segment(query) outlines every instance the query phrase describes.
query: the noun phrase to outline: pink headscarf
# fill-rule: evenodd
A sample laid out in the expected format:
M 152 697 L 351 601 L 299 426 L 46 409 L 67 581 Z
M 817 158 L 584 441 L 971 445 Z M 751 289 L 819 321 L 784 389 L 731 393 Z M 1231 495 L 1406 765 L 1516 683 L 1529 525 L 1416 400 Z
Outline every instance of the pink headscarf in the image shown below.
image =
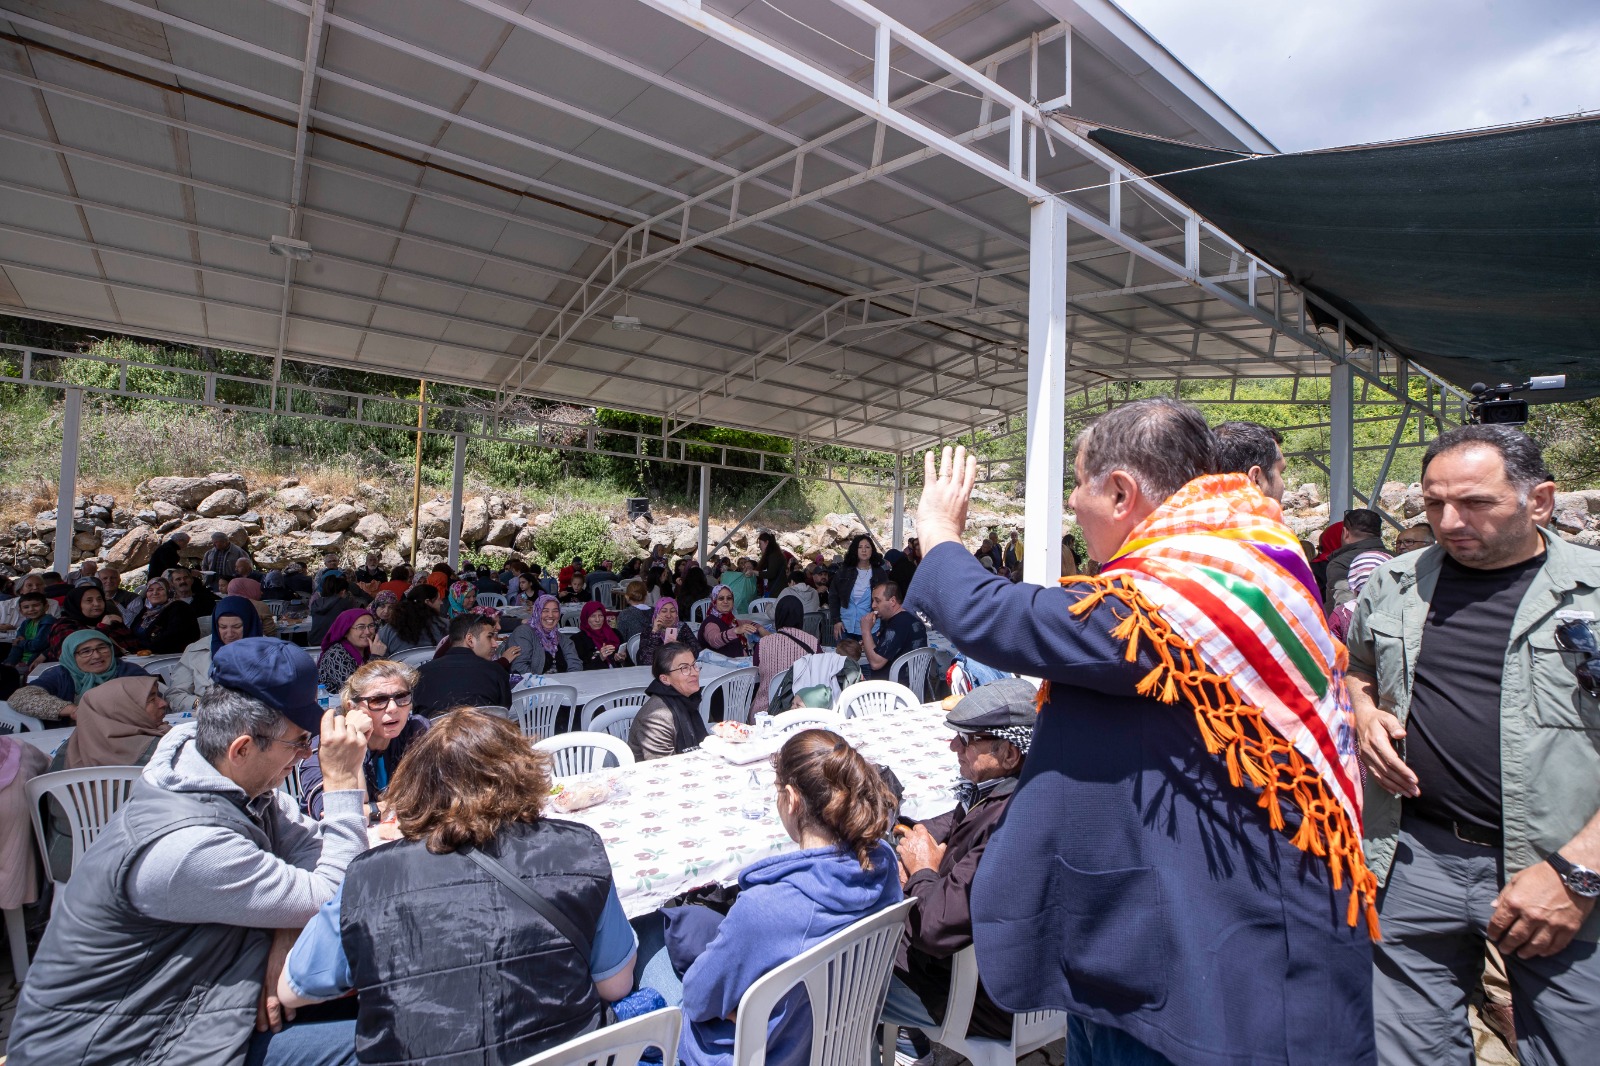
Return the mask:
M 253 601 L 258 601 L 262 599 L 262 585 L 254 579 L 245 577 L 238 577 L 231 580 L 227 586 L 226 591 L 228 595 L 242 596 Z
M 620 636 L 610 627 L 604 606 L 598 602 L 592 601 L 583 607 L 580 618 L 580 632 L 588 635 L 597 646 L 607 645 L 621 647 Z M 592 631 L 587 624 L 596 613 L 600 614 L 603 621 L 599 631 Z
M 350 629 L 362 618 L 376 618 L 365 608 L 351 608 L 338 615 L 322 640 L 321 647 L 324 654 L 335 644 L 341 644 L 358 664 L 367 662 L 367 653 L 350 642 L 347 638 Z

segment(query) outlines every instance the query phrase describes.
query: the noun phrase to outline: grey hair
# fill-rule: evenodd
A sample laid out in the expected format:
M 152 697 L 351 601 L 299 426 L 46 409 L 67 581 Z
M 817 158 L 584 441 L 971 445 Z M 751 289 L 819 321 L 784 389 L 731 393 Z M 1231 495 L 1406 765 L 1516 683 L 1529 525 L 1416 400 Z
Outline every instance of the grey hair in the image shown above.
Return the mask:
M 1429 445 L 1421 462 L 1424 475 L 1430 462 L 1441 455 L 1462 448 L 1479 445 L 1494 449 L 1501 457 L 1506 478 L 1517 490 L 1520 504 L 1525 504 L 1532 489 L 1538 485 L 1554 479 L 1543 461 L 1542 447 L 1522 432 L 1505 425 L 1468 424 L 1443 433 Z
M 278 711 L 259 700 L 220 685 L 213 685 L 199 695 L 196 707 L 196 749 L 203 758 L 215 765 L 221 762 L 231 744 L 240 736 L 251 736 L 262 751 L 270 746 L 270 739 L 277 739 L 284 730 L 284 718 Z
M 1212 432 L 1197 408 L 1166 397 L 1138 400 L 1110 410 L 1080 434 L 1077 441 L 1077 452 L 1089 482 L 1099 483 L 1114 470 L 1122 470 L 1135 480 L 1144 495 L 1154 502 L 1164 501 L 1194 478 L 1214 471 L 1216 445 Z

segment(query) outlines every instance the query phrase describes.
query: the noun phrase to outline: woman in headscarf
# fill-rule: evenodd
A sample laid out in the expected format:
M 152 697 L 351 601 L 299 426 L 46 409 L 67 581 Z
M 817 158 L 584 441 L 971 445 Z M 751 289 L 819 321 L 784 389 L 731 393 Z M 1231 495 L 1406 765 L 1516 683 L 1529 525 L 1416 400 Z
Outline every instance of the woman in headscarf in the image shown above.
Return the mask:
M 38 859 L 25 785 L 28 780 L 48 771 L 49 759 L 41 750 L 29 743 L 8 735 L 0 735 L 0 908 L 9 913 L 37 901 L 39 892 Z
M 68 725 L 76 713 L 79 700 L 98 685 L 123 677 L 149 677 L 145 670 L 120 658 L 114 643 L 106 634 L 94 629 L 81 629 L 68 636 L 62 645 L 62 658 L 59 665 L 46 671 L 29 684 L 18 688 L 9 699 L 10 706 L 19 713 L 47 722 L 47 727 Z
M 760 631 L 761 627 L 752 621 L 739 621 L 734 613 L 735 600 L 733 591 L 726 584 L 720 584 L 710 591 L 710 603 L 706 619 L 698 635 L 700 641 L 706 649 L 731 658 L 745 657 L 751 654 L 747 636 Z
M 360 607 L 344 611 L 334 622 L 322 640 L 322 653 L 318 662 L 318 680 L 331 694 L 341 691 L 348 678 L 367 661 L 384 657 L 386 649 L 377 638 L 378 621 L 370 612 Z
M 109 766 L 142 766 L 147 762 L 157 743 L 171 728 L 165 720 L 169 706 L 161 691 L 158 677 L 145 676 L 114 679 L 91 690 L 80 699 L 74 734 L 57 753 L 51 767 L 52 771 Z
M 449 589 L 454 577 L 453 571 L 448 564 L 442 562 L 435 565 L 425 579 L 426 583 L 432 585 L 438 591 L 440 600 L 445 602 L 449 594 Z
M 471 581 L 459 580 L 449 585 L 447 617 L 453 619 L 459 615 L 472 610 L 476 605 L 476 587 Z
M 130 623 L 133 633 L 143 647 L 157 654 L 181 654 L 188 645 L 200 637 L 200 633 L 194 607 L 180 599 L 174 586 L 163 578 L 155 578 L 147 582 L 139 601 L 129 607 L 139 607 Z
M 226 589 L 228 596 L 241 597 L 251 602 L 258 615 L 263 636 L 277 637 L 277 624 L 269 606 L 264 601 L 262 584 L 254 579 L 246 576 L 235 578 L 228 582 Z
M 768 708 L 770 688 L 774 679 L 793 667 L 794 663 L 803 657 L 820 651 L 819 641 L 804 630 L 805 605 L 795 596 L 783 596 L 778 599 L 774 612 L 774 632 L 760 641 L 755 649 L 754 664 L 758 671 L 758 682 L 751 706 L 751 715 Z
M 602 604 L 591 601 L 583 607 L 580 618 L 579 632 L 573 639 L 573 643 L 585 670 L 605 669 L 626 664 L 626 656 L 620 636 L 609 624 L 606 610 Z
M 145 643 L 124 621 L 118 611 L 108 611 L 103 591 L 98 585 L 87 585 L 71 589 L 62 603 L 61 611 L 52 628 L 49 651 L 43 657 L 50 662 L 61 660 L 63 643 L 72 633 L 84 630 L 96 630 L 106 635 L 120 653 L 133 654 L 149 650 Z
M 512 673 L 527 675 L 582 671 L 584 666 L 571 638 L 560 631 L 560 605 L 556 597 L 547 593 L 540 595 L 534 604 L 529 620 L 517 626 L 508 637 L 501 651 L 501 658 L 508 662 Z
M 651 625 L 642 636 L 635 660 L 641 664 L 651 664 L 657 648 L 673 643 L 684 644 L 698 656 L 701 646 L 692 626 L 681 621 L 677 601 L 668 597 L 664 597 L 656 604 Z
M 213 610 L 211 634 L 190 644 L 168 677 L 166 697 L 175 713 L 193 714 L 199 694 L 210 686 L 209 673 L 212 657 L 222 646 L 243 638 L 264 636 L 260 620 L 250 601 L 242 597 L 230 595 L 223 598 Z

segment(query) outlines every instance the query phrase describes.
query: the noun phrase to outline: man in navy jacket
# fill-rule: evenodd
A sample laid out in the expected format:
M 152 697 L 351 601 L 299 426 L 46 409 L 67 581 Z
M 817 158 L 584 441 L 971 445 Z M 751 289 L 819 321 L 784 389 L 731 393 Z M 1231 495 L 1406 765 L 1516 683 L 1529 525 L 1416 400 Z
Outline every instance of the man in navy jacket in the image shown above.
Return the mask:
M 1156 664 L 1146 645 L 1127 662 L 1127 640 L 1110 635 L 1122 619 L 1112 599 L 1075 618 L 1068 610 L 1087 590 L 1012 583 L 985 570 L 960 543 L 975 466 L 947 448 L 938 478 L 930 455 L 916 526 L 926 553 L 907 600 L 967 653 L 991 666 L 1052 682 L 1017 791 L 979 869 L 973 889 L 974 934 L 982 980 L 992 999 L 1005 1010 L 1061 1009 L 1072 1013 L 1068 1066 L 1262 1066 L 1269 1063 L 1374 1064 L 1369 931 L 1346 924 L 1347 893 L 1333 889 L 1327 861 L 1296 849 L 1284 831 L 1272 828 L 1257 791 L 1231 784 L 1224 761 L 1206 751 L 1191 709 L 1137 694 L 1135 688 Z M 1211 436 L 1197 411 L 1158 399 L 1120 407 L 1095 424 L 1094 461 L 1087 468 L 1081 440 L 1072 505 L 1093 559 L 1115 559 L 1130 531 L 1187 482 L 1212 469 Z M 1282 811 L 1292 833 L 1298 813 L 1284 802 Z

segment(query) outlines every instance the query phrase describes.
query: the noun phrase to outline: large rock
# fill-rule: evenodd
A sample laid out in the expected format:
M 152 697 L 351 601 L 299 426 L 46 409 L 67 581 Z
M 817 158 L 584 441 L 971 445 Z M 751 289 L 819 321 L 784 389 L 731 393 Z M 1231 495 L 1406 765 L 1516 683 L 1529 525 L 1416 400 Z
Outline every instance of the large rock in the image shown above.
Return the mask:
M 1382 485 L 1379 495 L 1379 503 L 1385 510 L 1393 511 L 1398 507 L 1403 499 L 1408 487 L 1405 483 L 1394 481 L 1387 481 Z
M 234 489 L 242 495 L 248 492 L 248 486 L 241 474 L 231 473 L 215 473 L 202 477 L 155 477 L 139 485 L 136 491 L 143 497 L 154 500 L 163 500 L 184 509 L 194 509 L 206 498 L 219 490 Z
M 390 522 L 381 514 L 370 514 L 361 518 L 354 526 L 353 531 L 355 535 L 373 545 L 379 545 L 395 539 L 395 532 Z M 393 568 L 389 564 L 385 564 L 387 568 Z
M 391 571 L 395 568 L 407 562 L 407 558 L 393 547 L 387 547 L 381 551 L 380 564 L 386 569 Z
M 539 527 L 531 524 L 523 527 L 515 536 L 513 546 L 517 552 L 525 553 L 533 551 Z
M 358 505 L 341 503 L 337 504 L 326 511 L 310 527 L 316 532 L 344 532 L 355 526 L 365 515 L 365 509 Z
M 242 547 L 249 547 L 249 529 L 244 523 L 228 518 L 203 518 L 183 524 L 179 528 L 192 538 L 183 555 L 197 559 L 209 549 L 212 532 L 221 532 L 232 542 Z
M 499 518 L 492 521 L 484 539 L 485 545 L 509 547 L 514 543 L 523 526 L 522 520 L 510 518 Z
M 480 549 L 479 554 L 498 563 L 504 563 L 513 553 L 509 547 L 494 545 L 486 545 Z
M 302 522 L 306 522 L 310 513 L 314 511 L 319 501 L 317 495 L 309 488 L 297 484 L 279 490 L 276 494 L 277 505 L 282 509 L 299 513 Z
M 106 549 L 106 562 L 119 570 L 132 570 L 150 561 L 150 557 L 162 543 L 162 535 L 146 525 L 136 525 L 119 541 Z
M 421 505 L 418 516 L 419 535 L 424 538 L 448 536 L 451 510 L 450 502 L 442 498 L 436 498 Z
M 463 544 L 476 544 L 482 541 L 489 531 L 491 518 L 488 502 L 482 497 L 471 497 L 464 501 L 462 511 L 462 522 L 460 539 Z
M 157 519 L 157 524 L 163 524 L 184 517 L 184 509 L 168 501 L 158 499 L 151 503 L 149 510 L 154 513 Z
M 247 499 L 245 493 L 233 488 L 224 488 L 216 491 L 204 498 L 196 508 L 197 513 L 204 517 L 238 516 L 247 508 Z
M 1585 530 L 1588 515 L 1586 510 L 1573 507 L 1569 507 L 1563 510 L 1557 510 L 1554 516 L 1554 524 L 1559 531 L 1570 533 L 1577 533 Z
M 346 539 L 345 533 L 338 531 L 313 531 L 305 535 L 302 542 L 313 550 L 317 554 L 337 552 L 344 546 Z
M 1590 494 L 1583 492 L 1557 492 L 1554 498 L 1554 512 L 1558 514 L 1565 511 L 1575 511 L 1586 514 L 1592 512 Z
M 292 512 L 279 514 L 269 514 L 264 516 L 261 523 L 263 531 L 270 536 L 281 536 L 300 528 L 302 524 L 299 518 Z
M 1401 515 L 1408 519 L 1422 515 L 1425 509 L 1423 494 L 1419 483 L 1413 483 L 1407 490 L 1401 502 Z

